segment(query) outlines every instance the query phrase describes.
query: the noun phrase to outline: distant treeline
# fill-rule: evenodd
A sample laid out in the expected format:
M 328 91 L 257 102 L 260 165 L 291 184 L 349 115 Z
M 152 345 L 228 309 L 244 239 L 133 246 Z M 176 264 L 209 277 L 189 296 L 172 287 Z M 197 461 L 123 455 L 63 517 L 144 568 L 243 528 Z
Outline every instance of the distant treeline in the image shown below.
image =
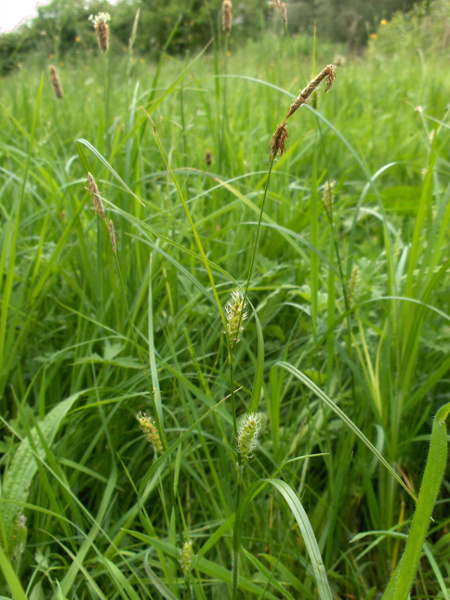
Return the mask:
M 0 35 L 0 72 L 4 75 L 14 69 L 19 63 L 32 54 L 46 54 L 56 59 L 69 59 L 68 55 L 83 58 L 85 54 L 96 51 L 97 42 L 92 23 L 88 21 L 89 15 L 107 11 L 111 14 L 111 52 L 122 52 L 128 44 L 137 10 L 141 9 L 135 44 L 136 51 L 145 54 L 160 51 L 172 34 L 169 52 L 178 53 L 205 45 L 212 37 L 218 38 L 221 34 L 221 0 L 123 0 L 114 6 L 95 0 L 86 8 L 86 0 L 54 0 L 48 5 L 38 7 L 38 16 L 28 24 L 11 33 Z M 347 43 L 351 49 L 361 48 L 382 19 L 390 19 L 395 12 L 406 12 L 419 2 L 412 0 L 312 0 L 297 2 L 287 0 L 287 18 L 290 34 L 312 34 L 316 22 L 318 38 Z M 267 28 L 274 28 L 282 34 L 283 28 L 279 12 L 274 1 L 248 0 L 239 3 L 235 0 L 232 8 L 233 24 L 231 35 L 233 43 L 238 44 L 247 39 L 261 36 Z M 425 12 L 431 4 L 431 0 L 422 5 Z

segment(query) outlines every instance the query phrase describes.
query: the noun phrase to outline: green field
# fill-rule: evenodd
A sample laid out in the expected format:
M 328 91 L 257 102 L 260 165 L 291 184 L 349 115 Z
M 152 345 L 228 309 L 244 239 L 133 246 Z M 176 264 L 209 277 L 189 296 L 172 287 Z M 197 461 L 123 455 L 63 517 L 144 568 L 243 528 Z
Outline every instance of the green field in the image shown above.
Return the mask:
M 0 598 L 39 600 L 146 599 L 403 599 L 450 598 L 449 478 L 445 471 L 448 438 L 445 423 L 450 401 L 450 186 L 448 49 L 422 48 L 411 33 L 385 26 L 363 54 L 336 60 L 342 49 L 306 38 L 275 37 L 270 31 L 239 49 L 224 35 L 205 49 L 176 57 L 161 52 L 159 63 L 131 53 L 120 59 L 108 53 L 55 62 L 65 97 L 54 96 L 47 67 L 56 59 L 36 55 L 0 83 L 0 230 L 1 240 L 0 391 L 1 441 Z M 324 66 L 340 62 L 330 91 L 325 84 L 289 120 L 285 154 L 269 161 L 271 139 L 297 94 Z M 88 172 L 94 177 L 104 206 L 105 222 L 91 200 Z M 248 318 L 228 304 L 237 289 L 246 292 Z M 148 412 L 147 437 L 135 416 Z M 110 242 L 110 220 L 115 230 L 115 249 Z

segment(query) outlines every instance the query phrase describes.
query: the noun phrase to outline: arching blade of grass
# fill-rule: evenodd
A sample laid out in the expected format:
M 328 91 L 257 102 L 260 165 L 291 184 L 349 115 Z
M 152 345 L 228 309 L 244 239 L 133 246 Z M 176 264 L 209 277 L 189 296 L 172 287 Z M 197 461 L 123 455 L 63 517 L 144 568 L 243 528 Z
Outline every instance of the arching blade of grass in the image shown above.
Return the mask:
M 238 554 L 240 549 L 243 532 L 244 519 L 248 513 L 248 504 L 268 485 L 272 485 L 281 494 L 288 505 L 299 527 L 312 564 L 314 574 L 319 594 L 320 600 L 331 600 L 332 597 L 320 551 L 308 517 L 301 503 L 296 494 L 287 483 L 279 479 L 268 479 L 255 482 L 251 485 L 243 496 L 239 505 L 236 515 L 233 544 L 234 558 L 234 562 L 239 560 Z M 233 598 L 237 599 L 238 581 L 236 577 L 233 582 Z M 236 567 L 233 571 L 237 573 L 238 569 Z
M 275 364 L 285 369 L 293 375 L 305 385 L 336 414 L 371 451 L 386 468 L 411 497 L 416 501 L 418 500 L 408 487 L 375 447 L 353 422 L 347 416 L 322 390 L 303 373 L 288 363 L 281 361 Z
M 382 600 L 407 600 L 414 581 L 431 516 L 443 478 L 447 459 L 447 434 L 446 419 L 450 413 L 450 402 L 439 410 L 434 419 L 429 453 L 415 512 L 404 553 L 384 593 Z

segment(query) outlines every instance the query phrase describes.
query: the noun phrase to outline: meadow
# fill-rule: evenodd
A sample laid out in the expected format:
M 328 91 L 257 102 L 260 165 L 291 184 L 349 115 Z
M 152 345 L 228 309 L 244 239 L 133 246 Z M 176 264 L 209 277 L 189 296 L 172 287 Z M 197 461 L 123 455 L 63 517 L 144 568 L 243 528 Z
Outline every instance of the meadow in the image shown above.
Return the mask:
M 1 82 L 0 193 L 1 276 L 0 357 L 1 476 L 0 519 L 0 597 L 20 600 L 157 599 L 421 599 L 450 598 L 449 478 L 445 471 L 448 436 L 444 419 L 450 411 L 449 102 L 448 54 L 420 48 L 413 40 L 374 36 L 364 54 L 335 57 L 343 50 L 305 37 L 289 38 L 269 32 L 237 49 L 230 35 L 221 35 L 204 50 L 149 61 L 130 50 L 120 59 L 106 52 L 78 61 L 37 56 Z M 269 157 L 272 137 L 299 91 L 327 65 L 334 63 L 336 77 L 326 94 L 324 82 L 289 120 L 285 154 Z M 47 70 L 54 62 L 64 95 L 55 97 Z

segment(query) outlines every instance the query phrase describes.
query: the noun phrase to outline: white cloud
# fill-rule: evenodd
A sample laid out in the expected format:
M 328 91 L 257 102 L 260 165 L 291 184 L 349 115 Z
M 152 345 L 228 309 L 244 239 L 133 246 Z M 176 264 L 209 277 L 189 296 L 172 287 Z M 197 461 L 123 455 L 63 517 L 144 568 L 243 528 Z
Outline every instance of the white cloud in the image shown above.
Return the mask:
M 36 0 L 0 0 L 0 33 L 5 33 L 13 30 L 18 26 L 25 22 L 29 19 L 37 16 L 37 7 L 45 5 L 50 3 L 50 0 L 41 0 L 37 2 Z M 116 4 L 117 1 L 108 0 L 111 4 Z

